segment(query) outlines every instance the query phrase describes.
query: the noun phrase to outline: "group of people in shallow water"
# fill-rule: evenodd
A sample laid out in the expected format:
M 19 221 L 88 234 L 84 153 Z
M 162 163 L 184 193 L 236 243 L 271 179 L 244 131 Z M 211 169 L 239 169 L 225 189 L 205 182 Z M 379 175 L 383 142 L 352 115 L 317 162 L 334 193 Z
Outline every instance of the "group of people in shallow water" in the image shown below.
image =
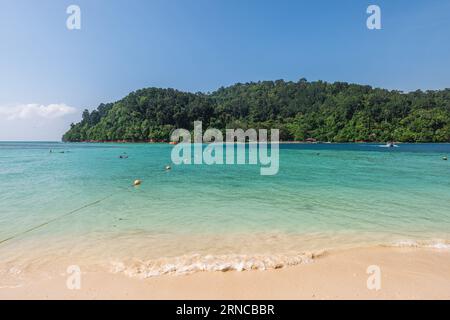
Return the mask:
M 128 159 L 128 156 L 126 152 L 124 152 L 118 157 L 121 159 Z M 165 168 L 166 172 L 168 170 L 171 170 L 171 168 L 168 164 Z M 448 160 L 448 158 L 449 157 L 446 156 L 442 157 L 442 160 Z M 60 151 L 56 153 L 64 153 L 67 151 Z M 49 153 L 53 153 L 53 151 L 54 150 L 50 149 Z M 389 147 L 391 147 L 394 145 L 389 145 Z M 317 153 L 317 155 L 320 155 L 320 153 Z M 68 150 L 67 153 L 69 152 Z
M 128 159 L 128 156 L 126 152 L 124 152 L 118 157 L 121 159 Z M 171 166 L 167 165 L 166 167 L 165 165 L 165 170 L 171 170 Z M 69 153 L 69 151 L 60 151 L 56 153 L 65 153 L 65 152 Z M 51 150 L 50 148 L 49 153 L 54 153 L 52 149 Z

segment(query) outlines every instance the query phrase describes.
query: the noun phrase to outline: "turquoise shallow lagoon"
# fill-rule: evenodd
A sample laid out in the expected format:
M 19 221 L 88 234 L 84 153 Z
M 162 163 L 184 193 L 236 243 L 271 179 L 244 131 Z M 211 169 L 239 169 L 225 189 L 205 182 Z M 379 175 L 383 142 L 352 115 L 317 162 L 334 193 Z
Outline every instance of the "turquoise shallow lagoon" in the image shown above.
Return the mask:
M 280 144 L 280 170 L 276 176 L 261 176 L 259 165 L 171 165 L 171 146 L 164 144 L 75 144 L 32 142 L 0 142 L 0 241 L 10 239 L 0 244 L 0 277 L 17 274 L 59 261 L 83 264 L 88 262 L 128 273 L 149 276 L 165 273 L 233 269 L 268 268 L 304 262 L 315 252 L 342 248 L 381 245 L 431 246 L 446 250 L 450 241 L 450 161 L 443 161 L 443 156 L 450 156 L 450 144 L 400 144 L 398 148 L 387 148 L 374 144 Z M 136 178 L 144 182 L 138 187 L 130 186 Z M 163 170 L 170 163 L 172 171 Z M 126 153 L 128 158 L 120 159 Z

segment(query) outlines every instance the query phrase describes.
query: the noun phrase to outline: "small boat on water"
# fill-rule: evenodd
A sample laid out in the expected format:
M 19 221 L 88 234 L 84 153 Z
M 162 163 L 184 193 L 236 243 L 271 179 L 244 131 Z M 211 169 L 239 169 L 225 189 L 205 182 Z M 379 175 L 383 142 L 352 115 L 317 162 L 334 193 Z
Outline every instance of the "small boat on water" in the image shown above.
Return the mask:
M 379 147 L 390 148 L 398 147 L 399 146 L 394 143 L 395 142 L 390 141 L 388 142 L 384 145 L 379 145 Z

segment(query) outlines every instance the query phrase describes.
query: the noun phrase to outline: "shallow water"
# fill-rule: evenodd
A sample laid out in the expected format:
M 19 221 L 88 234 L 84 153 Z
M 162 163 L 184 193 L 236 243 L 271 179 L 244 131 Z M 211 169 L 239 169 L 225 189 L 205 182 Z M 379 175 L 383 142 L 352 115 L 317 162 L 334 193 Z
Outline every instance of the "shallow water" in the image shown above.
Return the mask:
M 392 245 L 423 245 L 447 249 L 450 242 L 450 161 L 443 161 L 441 157 L 450 155 L 450 144 L 402 144 L 395 149 L 373 144 L 280 144 L 280 170 L 276 176 L 261 176 L 258 165 L 172 165 L 172 170 L 164 171 L 165 165 L 170 164 L 172 146 L 164 144 L 84 144 L 0 142 L 0 241 L 11 238 L 0 245 L 0 279 L 12 274 L 42 268 L 56 261 L 90 262 L 135 275 L 149 276 L 165 273 L 188 272 L 200 270 L 262 269 L 306 262 L 313 257 L 311 253 L 323 250 L 381 244 Z M 130 186 L 136 178 L 144 182 L 138 187 Z M 128 159 L 118 158 L 126 152 Z

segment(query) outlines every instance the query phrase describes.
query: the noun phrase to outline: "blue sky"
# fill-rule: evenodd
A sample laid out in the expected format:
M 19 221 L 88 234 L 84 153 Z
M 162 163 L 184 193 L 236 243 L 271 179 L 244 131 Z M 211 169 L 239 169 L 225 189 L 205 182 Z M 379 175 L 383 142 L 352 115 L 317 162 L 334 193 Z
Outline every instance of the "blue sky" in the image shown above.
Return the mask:
M 42 0 L 38 1 L 4 0 L 0 5 L 0 140 L 58 140 L 70 122 L 79 120 L 82 109 L 93 109 L 100 103 L 118 100 L 131 91 L 145 87 L 170 87 L 191 91 L 209 91 L 238 82 L 284 79 L 295 81 L 303 77 L 309 80 L 346 81 L 399 90 L 434 89 L 450 87 L 450 0 L 400 0 L 378 1 L 340 0 L 289 1 L 241 0 L 127 0 Z M 368 30 L 366 26 L 367 8 L 371 4 L 380 5 L 382 15 L 382 30 Z M 66 7 L 76 3 L 81 9 L 81 30 L 70 31 L 66 27 Z

